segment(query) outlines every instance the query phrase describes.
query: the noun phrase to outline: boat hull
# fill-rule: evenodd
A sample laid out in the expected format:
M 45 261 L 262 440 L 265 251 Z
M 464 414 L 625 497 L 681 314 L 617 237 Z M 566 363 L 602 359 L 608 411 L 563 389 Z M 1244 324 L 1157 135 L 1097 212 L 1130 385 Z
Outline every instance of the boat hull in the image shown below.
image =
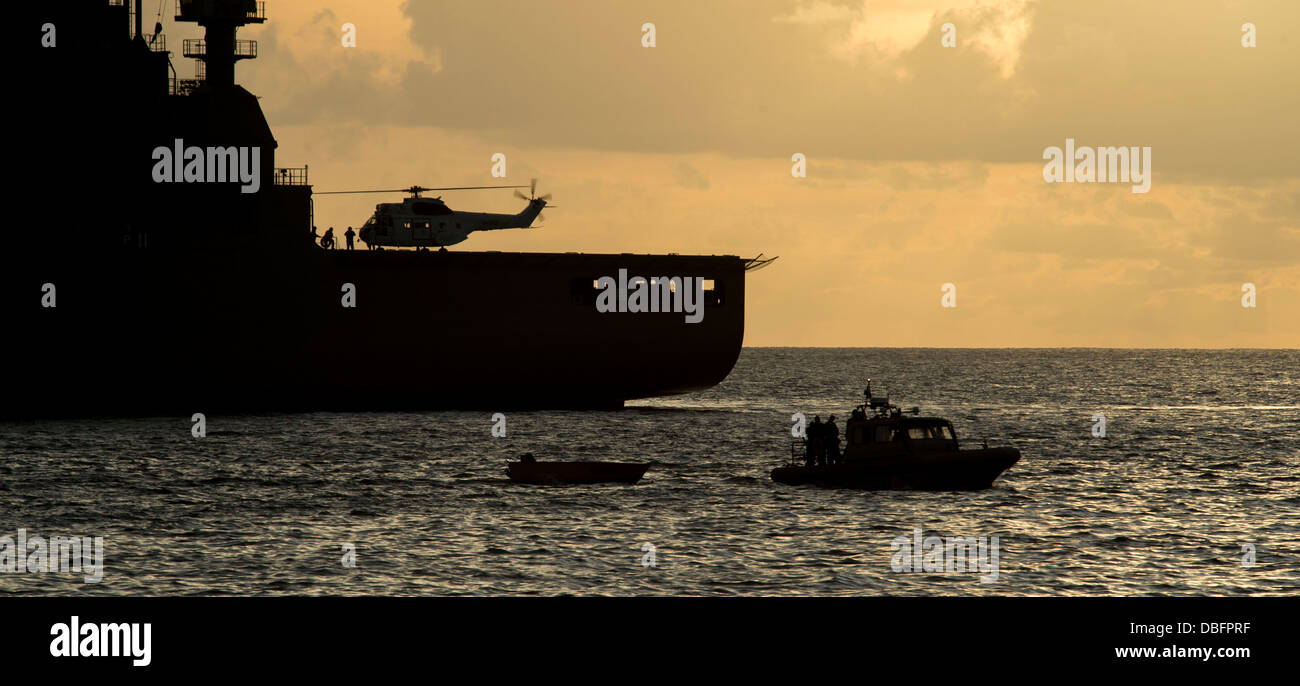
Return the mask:
M 814 485 L 829 488 L 848 488 L 868 490 L 977 490 L 989 488 L 1000 474 L 1020 460 L 1020 452 L 1013 448 L 989 448 L 919 455 L 906 455 L 877 458 L 854 463 L 832 465 L 821 467 L 783 467 L 772 470 L 771 477 L 774 481 L 790 485 Z
M 592 484 L 599 483 L 620 483 L 633 484 L 639 481 L 651 465 L 644 463 L 589 462 L 513 462 L 508 465 L 507 474 L 512 481 L 531 484 L 558 485 Z

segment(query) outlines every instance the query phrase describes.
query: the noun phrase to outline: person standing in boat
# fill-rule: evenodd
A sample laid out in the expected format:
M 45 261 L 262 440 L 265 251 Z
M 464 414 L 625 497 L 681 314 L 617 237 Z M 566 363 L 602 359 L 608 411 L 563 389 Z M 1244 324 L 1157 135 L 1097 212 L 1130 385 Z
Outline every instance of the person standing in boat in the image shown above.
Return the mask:
M 824 435 L 825 437 L 824 429 L 825 425 L 821 422 L 820 416 L 816 415 L 814 421 L 807 429 L 813 460 L 817 466 L 825 466 Z
M 824 442 L 824 446 L 827 456 L 825 461 L 829 464 L 836 464 L 840 462 L 839 445 L 839 430 L 835 422 L 835 416 L 831 414 L 824 429 L 825 438 Z
M 816 433 L 811 423 L 805 427 L 803 436 L 804 442 L 804 459 L 806 467 L 812 467 L 815 463 L 815 455 L 813 451 L 813 437 Z

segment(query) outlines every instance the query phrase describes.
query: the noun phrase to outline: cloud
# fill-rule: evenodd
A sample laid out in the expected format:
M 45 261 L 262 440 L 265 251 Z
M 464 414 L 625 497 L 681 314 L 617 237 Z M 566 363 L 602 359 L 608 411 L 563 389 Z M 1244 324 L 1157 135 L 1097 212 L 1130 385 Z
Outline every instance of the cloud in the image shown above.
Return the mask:
M 492 137 L 504 145 L 547 145 L 597 150 L 715 154 L 786 159 L 797 150 L 816 160 L 1028 162 L 1039 159 L 1043 148 L 1074 136 L 1081 144 L 1152 146 L 1158 182 L 1295 177 L 1300 147 L 1291 131 L 1300 102 L 1300 64 L 1295 42 L 1269 28 L 1300 23 L 1300 5 L 1280 0 L 1260 0 L 1248 8 L 1262 35 L 1259 48 L 1239 46 L 1240 8 L 1174 2 L 962 0 L 832 3 L 825 0 L 665 0 L 650 6 L 622 3 L 529 3 L 483 0 L 472 3 L 353 4 L 299 10 L 302 28 L 280 32 L 274 22 L 256 29 L 268 43 L 257 63 L 240 66 L 241 77 L 254 92 L 275 95 L 264 102 L 273 121 L 292 124 L 328 121 L 450 128 Z M 357 19 L 359 48 L 340 48 L 335 23 Z M 938 28 L 948 20 L 958 27 L 958 48 L 941 47 Z M 639 27 L 648 19 L 657 25 L 658 48 L 642 48 Z
M 504 151 L 512 180 L 538 176 L 559 205 L 542 231 L 499 232 L 471 239 L 465 249 L 781 255 L 781 261 L 748 280 L 746 343 L 766 345 L 981 345 L 1300 346 L 1300 148 L 1294 135 L 1300 45 L 1281 28 L 1300 22 L 1300 4 L 1268 0 L 1237 6 L 1152 1 L 863 3 L 796 0 L 666 0 L 652 4 L 482 1 L 471 3 L 328 3 L 277 3 L 271 23 L 240 34 L 263 41 L 260 59 L 239 65 L 240 80 L 259 96 L 278 139 L 281 164 L 311 163 L 312 180 L 323 190 L 489 183 L 490 156 Z M 1151 145 L 1155 180 L 1149 195 L 1133 195 L 1125 185 L 1043 184 L 1041 151 L 1068 138 L 1087 146 Z M 373 211 L 374 196 L 318 196 L 317 225 L 355 226 Z M 510 193 L 449 194 L 453 208 L 519 211 Z M 1247 11 L 1260 28 L 1259 48 L 1239 47 L 1240 15 Z M 1244 312 L 1237 299 L 1244 281 L 1260 287 L 1260 308 Z M 335 23 L 357 22 L 359 48 L 342 49 Z M 939 309 L 939 284 L 958 284 L 958 310 Z M 941 48 L 938 27 L 947 20 L 958 25 L 958 48 Z M 795 151 L 808 155 L 808 178 L 790 178 L 790 158 Z M 641 48 L 640 25 L 656 22 L 658 48 Z M 874 16 L 893 33 L 865 26 Z M 879 321 L 898 322 L 881 338 Z
M 838 58 L 852 62 L 865 58 L 884 63 L 895 60 L 915 48 L 927 37 L 937 39 L 936 30 L 944 23 L 952 22 L 957 31 L 958 45 L 968 43 L 989 56 L 998 66 L 1003 79 L 1010 77 L 1019 59 L 1021 47 L 1029 31 L 1031 19 L 1029 0 L 949 0 L 925 4 L 896 0 L 863 0 L 855 7 L 830 3 L 826 0 L 813 0 L 798 5 L 791 13 L 777 17 L 775 21 L 824 28 L 832 37 L 828 51 Z
M 678 185 L 687 188 L 699 190 L 708 190 L 710 186 L 708 178 L 701 172 L 685 160 L 681 160 L 674 167 L 674 177 Z

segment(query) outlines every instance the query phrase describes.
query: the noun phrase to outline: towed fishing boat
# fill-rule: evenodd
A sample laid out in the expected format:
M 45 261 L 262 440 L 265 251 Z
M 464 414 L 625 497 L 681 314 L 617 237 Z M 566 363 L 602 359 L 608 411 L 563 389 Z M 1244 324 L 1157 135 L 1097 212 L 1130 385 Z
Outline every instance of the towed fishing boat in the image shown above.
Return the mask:
M 991 487 L 997 477 L 1021 458 L 1019 450 L 1008 447 L 961 449 L 951 423 L 944 418 L 919 416 L 919 408 L 912 408 L 910 417 L 886 398 L 872 398 L 869 379 L 865 403 L 854 409 L 845 430 L 846 442 L 842 459 L 839 455 L 837 435 L 811 435 L 793 443 L 789 464 L 772 470 L 771 479 L 784 484 L 874 490 L 978 490 Z
M 508 463 L 507 474 L 513 482 L 542 485 L 572 485 L 606 483 L 636 484 L 650 467 L 649 463 L 626 463 L 593 461 L 573 462 L 541 462 L 534 460 L 531 454 L 525 454 L 520 461 Z

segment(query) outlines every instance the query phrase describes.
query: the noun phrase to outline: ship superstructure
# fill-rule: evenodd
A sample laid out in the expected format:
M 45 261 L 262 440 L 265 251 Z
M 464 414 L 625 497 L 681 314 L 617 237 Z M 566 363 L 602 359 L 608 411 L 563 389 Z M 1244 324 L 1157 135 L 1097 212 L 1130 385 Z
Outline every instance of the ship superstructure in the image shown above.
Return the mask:
M 22 35 L 55 35 L 52 48 L 30 41 L 15 87 L 22 96 L 16 151 L 22 186 L 13 199 L 20 218 L 6 234 L 0 292 L 6 331 L 0 346 L 8 370 L 0 417 L 321 409 L 619 407 L 624 400 L 700 390 L 722 381 L 736 361 L 743 337 L 745 273 L 755 262 L 734 256 L 322 250 L 313 240 L 312 190 L 306 167 L 277 166 L 277 143 L 254 95 L 235 83 L 235 64 L 257 56 L 257 43 L 237 37 L 238 28 L 266 22 L 266 3 L 243 0 L 179 0 L 174 18 L 204 26 L 206 38 L 182 42 L 182 54 L 199 60 L 194 79 L 178 75 L 164 36 L 142 33 L 140 2 L 69 0 L 21 8 Z M 596 310 L 597 282 L 624 271 L 653 281 L 684 275 L 705 279 L 703 319 L 693 324 L 673 312 Z

